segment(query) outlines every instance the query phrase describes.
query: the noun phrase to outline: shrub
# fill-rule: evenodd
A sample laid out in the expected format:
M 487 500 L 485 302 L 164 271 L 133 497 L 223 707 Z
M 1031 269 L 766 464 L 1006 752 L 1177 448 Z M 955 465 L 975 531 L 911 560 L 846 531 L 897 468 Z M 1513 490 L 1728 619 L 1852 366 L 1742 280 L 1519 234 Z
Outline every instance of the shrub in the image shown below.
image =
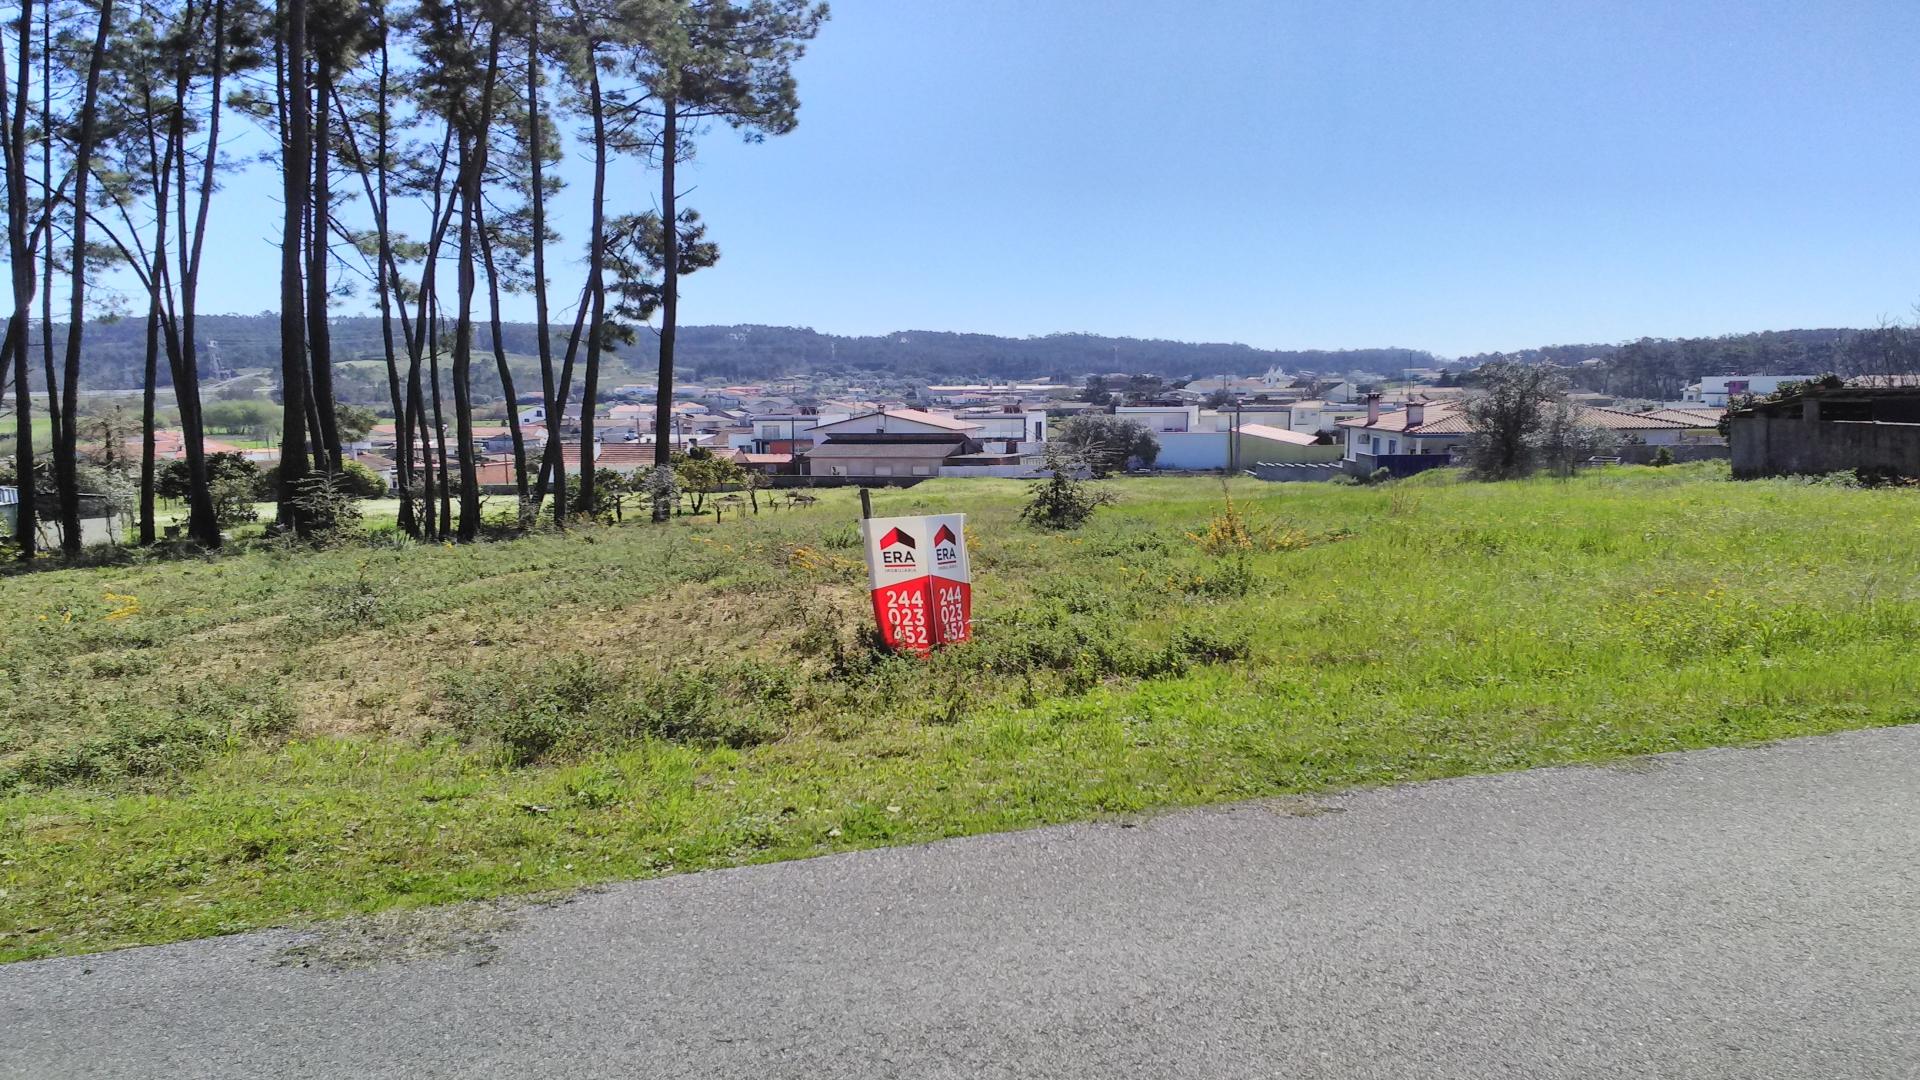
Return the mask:
M 258 520 L 253 505 L 258 496 L 262 473 L 257 465 L 236 452 L 224 451 L 206 455 L 204 463 L 217 526 L 226 529 Z M 155 483 L 156 494 L 163 498 L 182 500 L 189 497 L 191 484 L 189 469 L 186 460 L 177 460 L 168 463 L 157 472 Z
M 382 476 L 358 461 L 345 461 L 338 476 L 338 486 L 344 494 L 357 499 L 378 499 L 387 497 L 390 488 Z M 255 494 L 260 501 L 276 501 L 280 496 L 280 466 L 276 464 L 258 472 Z M 323 475 L 325 470 L 316 470 L 312 475 Z
M 1662 445 L 1657 451 L 1650 463 L 1654 467 L 1665 467 L 1675 464 L 1676 459 L 1671 449 Z
M 1196 663 L 1213 664 L 1244 660 L 1251 656 L 1251 648 L 1243 635 L 1233 635 L 1209 626 L 1197 627 L 1182 626 L 1176 629 L 1170 645 L 1173 651 Z
M 1040 527 L 1058 529 L 1076 529 L 1085 523 L 1099 507 L 1115 502 L 1115 496 L 1109 491 L 1088 483 L 1079 477 L 1080 466 L 1063 452 L 1049 446 L 1047 453 L 1048 476 L 1029 485 L 1028 500 L 1019 513 L 1022 520 Z
M 385 479 L 371 469 L 357 461 L 344 461 L 341 474 L 341 478 L 344 489 L 356 498 L 365 499 L 382 499 L 387 496 L 389 488 Z
M 314 545 L 320 547 L 336 546 L 363 537 L 362 514 L 358 500 L 348 489 L 347 482 L 340 473 L 315 473 L 296 481 L 298 489 L 292 500 L 306 526 L 306 538 Z

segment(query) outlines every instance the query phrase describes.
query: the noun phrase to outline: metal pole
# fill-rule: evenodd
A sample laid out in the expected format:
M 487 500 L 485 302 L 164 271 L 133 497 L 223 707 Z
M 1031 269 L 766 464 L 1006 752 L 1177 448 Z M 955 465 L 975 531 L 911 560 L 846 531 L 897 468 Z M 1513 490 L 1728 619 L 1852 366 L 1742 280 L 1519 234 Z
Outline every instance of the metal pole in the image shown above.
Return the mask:
M 870 490 L 863 486 L 859 490 L 861 509 L 862 520 L 872 518 Z

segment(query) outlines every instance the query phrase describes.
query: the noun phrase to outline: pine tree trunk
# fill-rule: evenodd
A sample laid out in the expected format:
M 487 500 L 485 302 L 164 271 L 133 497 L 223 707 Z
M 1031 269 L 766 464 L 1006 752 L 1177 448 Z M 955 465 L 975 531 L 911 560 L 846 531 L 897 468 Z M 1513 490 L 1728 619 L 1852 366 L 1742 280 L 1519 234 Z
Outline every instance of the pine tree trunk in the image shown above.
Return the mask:
M 315 417 L 315 440 L 321 450 L 316 455 L 316 465 L 335 475 L 343 468 L 343 454 L 337 425 L 328 315 L 329 233 L 331 218 L 330 173 L 330 129 L 327 106 L 333 91 L 331 67 L 325 59 L 316 56 L 314 64 L 315 74 L 312 145 L 314 164 L 311 177 L 312 203 L 308 228 L 307 331 L 313 399 L 310 408 Z
M 307 439 L 305 291 L 303 279 L 302 246 L 310 186 L 308 172 L 312 159 L 309 94 L 305 74 L 307 0 L 288 0 L 286 7 L 285 52 L 282 68 L 285 90 L 287 138 L 283 160 L 283 206 L 281 272 L 281 363 L 283 418 L 277 521 L 280 530 L 303 535 L 308 527 L 296 498 L 309 471 Z
M 452 533 L 450 472 L 446 444 L 446 426 L 444 417 L 439 359 L 439 332 L 441 319 L 436 298 L 430 305 L 430 316 L 427 326 L 429 376 L 431 384 L 432 428 L 429 452 L 434 455 L 441 478 L 437 534 L 443 537 Z
M 669 438 L 678 308 L 677 281 L 679 274 L 679 234 L 677 218 L 676 163 L 679 136 L 676 100 L 670 95 L 663 100 L 661 209 L 662 223 L 663 272 L 655 421 L 656 443 L 656 468 L 670 466 L 671 442 Z M 670 508 L 656 501 L 652 521 L 663 524 L 668 518 Z
M 580 439 L 580 508 L 590 513 L 595 503 L 596 453 L 594 414 L 596 410 L 601 348 L 604 337 L 605 296 L 605 193 L 608 153 L 604 104 L 597 66 L 589 65 L 589 104 L 593 131 L 594 171 L 590 217 L 588 283 L 591 314 L 587 334 Z
M 464 543 L 478 538 L 480 510 L 473 442 L 471 406 L 472 306 L 476 286 L 474 221 L 480 193 L 480 177 L 474 138 L 470 136 L 461 139 L 460 183 L 462 208 L 457 261 L 457 305 L 454 332 L 452 369 L 458 464 L 460 473 L 460 510 L 458 537 Z
M 18 494 L 16 533 L 20 560 L 29 561 L 35 557 L 37 545 L 36 491 L 33 454 L 32 398 L 28 373 L 30 352 L 28 334 L 34 290 L 34 252 L 28 229 L 29 199 L 25 148 L 29 74 L 32 53 L 31 0 L 22 0 L 19 12 L 16 85 L 11 103 L 5 100 L 4 50 L 0 50 L 0 111 L 10 111 L 5 152 L 8 243 L 13 285 L 12 339 L 16 424 L 16 482 Z
M 63 411 L 66 421 L 61 430 L 55 460 L 59 486 L 64 552 L 75 556 L 81 551 L 80 496 L 78 489 L 77 409 L 81 354 L 85 320 L 86 266 L 87 208 L 91 167 L 80 167 L 75 170 L 73 201 L 77 209 L 70 227 L 74 254 L 70 281 L 70 313 L 64 361 Z M 78 131 L 74 151 L 76 163 L 90 163 L 95 146 L 98 94 L 112 21 L 113 0 L 101 0 L 80 110 Z
M 67 539 L 70 534 L 77 540 L 77 523 L 70 529 L 67 524 L 65 492 L 72 482 L 61 480 L 67 469 L 63 464 L 65 440 L 59 381 L 56 369 L 53 325 L 53 286 L 56 258 L 54 229 L 47 229 L 45 235 L 41 266 L 41 347 L 46 407 L 49 419 L 49 444 L 53 459 L 56 499 L 60 514 L 60 530 L 63 550 L 67 550 Z M 52 4 L 43 4 L 41 10 L 41 166 L 40 189 L 44 201 L 52 190 L 53 139 L 56 127 L 52 112 Z
M 155 511 L 156 449 L 155 440 L 159 339 L 159 322 L 160 304 L 159 293 L 156 287 L 151 293 L 145 340 L 145 362 L 142 404 L 142 452 L 139 485 L 139 543 L 143 546 L 152 545 L 156 541 Z
M 529 524 L 535 512 L 530 496 L 526 451 L 513 376 L 505 351 L 498 276 L 483 212 L 477 213 L 478 233 L 484 271 L 488 279 L 489 319 L 492 347 L 507 409 L 507 418 L 514 455 L 516 491 L 520 509 L 519 517 L 522 525 Z
M 550 336 L 548 288 L 545 265 L 546 235 L 544 149 L 540 107 L 540 4 L 529 4 L 529 19 L 526 99 L 531 176 L 530 199 L 532 242 L 532 264 L 537 350 L 540 363 L 547 438 L 540 478 L 533 495 L 533 510 L 536 515 L 546 490 L 546 477 L 550 467 L 559 463 L 558 418 L 564 409 L 564 402 L 556 398 L 556 384 Z M 564 525 L 564 494 L 555 504 L 554 518 L 557 525 Z M 564 493 L 564 473 L 559 488 Z M 517 402 L 512 407 L 517 415 Z

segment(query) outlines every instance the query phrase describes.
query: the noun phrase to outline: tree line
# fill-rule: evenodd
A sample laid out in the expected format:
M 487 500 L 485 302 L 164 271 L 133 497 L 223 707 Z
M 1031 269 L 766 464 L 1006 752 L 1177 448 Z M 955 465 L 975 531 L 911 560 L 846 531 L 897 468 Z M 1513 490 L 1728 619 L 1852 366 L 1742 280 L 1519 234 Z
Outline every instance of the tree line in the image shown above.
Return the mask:
M 1339 373 L 1360 369 L 1394 375 L 1407 367 L 1436 367 L 1442 362 L 1427 352 L 1398 349 L 1306 350 L 1263 349 L 1241 344 L 1199 343 L 1079 334 L 1013 337 L 976 333 L 906 331 L 862 336 L 831 334 L 800 326 L 738 325 L 681 325 L 675 347 L 679 372 L 710 382 L 734 383 L 837 374 L 865 381 L 889 378 L 902 382 L 963 382 L 1047 377 L 1075 383 L 1090 371 L 1158 374 L 1165 378 L 1188 378 L 1228 373 L 1255 375 L 1271 368 Z M 218 353 L 208 359 L 229 370 L 278 366 L 278 318 L 273 312 L 201 314 L 199 320 L 206 343 Z M 142 385 L 143 332 L 135 319 L 91 322 L 81 370 L 88 386 L 104 389 L 133 389 Z M 335 358 L 376 359 L 383 354 L 380 319 L 344 314 L 331 318 L 329 332 Z M 508 320 L 501 323 L 505 349 L 515 357 L 532 357 L 538 349 L 535 324 Z M 631 363 L 652 362 L 651 341 L 608 343 L 606 352 Z M 475 390 L 498 397 L 500 387 L 481 373 Z M 55 322 L 56 349 L 64 342 L 65 323 Z
M 604 357 L 656 316 L 660 416 L 673 393 L 679 278 L 713 264 L 720 254 L 676 181 L 705 133 L 727 127 L 753 142 L 793 130 L 799 105 L 793 66 L 828 14 L 809 0 L 378 0 L 16 0 L 0 46 L 0 164 L 4 165 L 11 295 L 0 390 L 14 392 L 20 557 L 34 558 L 37 487 L 54 488 L 64 551 L 80 547 L 77 418 L 91 286 L 109 267 L 125 268 L 143 293 L 138 538 L 154 541 L 155 426 L 161 387 L 169 387 L 183 435 L 189 536 L 209 548 L 221 542 L 206 448 L 200 284 L 209 222 L 218 210 L 234 124 L 265 130 L 280 181 L 278 342 L 280 459 L 274 529 L 303 536 L 344 468 L 329 306 L 350 279 L 372 287 L 388 408 L 396 419 L 401 528 L 418 537 L 476 538 L 481 522 L 471 391 L 477 365 L 495 373 L 508 400 L 516 396 L 500 311 L 503 291 L 531 293 L 538 326 L 573 305 L 565 330 L 535 334 L 541 396 L 552 414 L 572 399 L 584 402 L 581 447 L 593 446 L 592 414 Z M 533 461 L 509 409 L 520 515 L 530 522 L 551 498 L 554 521 L 566 521 L 568 480 L 558 437 Z M 612 205 L 608 166 L 624 157 L 657 173 L 656 206 L 639 211 Z M 565 246 L 549 220 L 562 197 L 585 203 L 586 234 Z M 556 298 L 549 262 L 583 256 L 585 279 Z M 569 194 L 557 167 L 577 155 L 590 175 L 584 194 Z M 37 462 L 35 415 L 49 421 L 51 470 Z M 584 505 L 594 504 L 594 469 L 578 477 Z M 63 332 L 55 334 L 56 277 L 64 289 Z M 670 440 L 660 439 L 656 468 L 669 470 Z
M 1701 338 L 1664 339 L 1646 338 L 1615 345 L 1565 345 L 1461 358 L 1453 367 L 1466 371 L 1497 360 L 1559 364 L 1574 387 L 1629 398 L 1669 400 L 1678 398 L 1685 386 L 1705 376 L 1743 374 L 1818 374 L 1832 372 L 1843 376 L 1920 373 L 1920 326 L 1892 323 L 1874 328 L 1772 331 Z

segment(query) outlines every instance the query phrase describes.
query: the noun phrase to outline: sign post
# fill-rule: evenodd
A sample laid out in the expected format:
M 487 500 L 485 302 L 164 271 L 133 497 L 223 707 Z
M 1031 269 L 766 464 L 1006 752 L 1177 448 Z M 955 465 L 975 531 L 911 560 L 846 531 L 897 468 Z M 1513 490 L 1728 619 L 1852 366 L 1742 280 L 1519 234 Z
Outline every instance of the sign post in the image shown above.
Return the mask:
M 964 514 L 926 517 L 863 518 L 862 525 L 876 623 L 887 646 L 897 652 L 928 653 L 935 645 L 959 643 L 971 637 L 970 569 L 965 545 Z

